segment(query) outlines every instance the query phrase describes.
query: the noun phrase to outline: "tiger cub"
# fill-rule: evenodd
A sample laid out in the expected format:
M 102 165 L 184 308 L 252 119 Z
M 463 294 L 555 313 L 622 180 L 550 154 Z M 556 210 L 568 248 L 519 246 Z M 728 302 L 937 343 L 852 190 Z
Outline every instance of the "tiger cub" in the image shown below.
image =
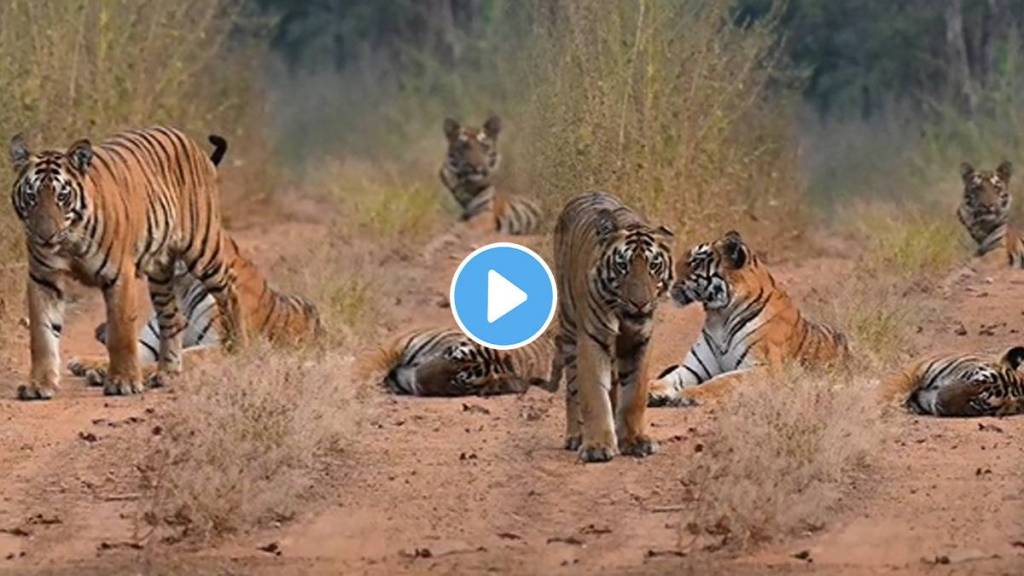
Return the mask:
M 1009 349 L 1000 356 L 969 354 L 935 356 L 919 360 L 886 383 L 889 397 L 899 397 L 906 408 L 917 414 L 954 417 L 1003 416 L 1024 413 L 1024 372 L 1021 368 L 1024 363 L 1024 347 L 1017 346 Z
M 440 170 L 440 178 L 443 184 L 451 193 L 462 209 L 461 221 L 484 220 L 490 229 L 513 235 L 527 235 L 536 233 L 539 228 L 541 217 L 540 209 L 532 200 L 522 197 L 509 195 L 495 191 L 493 179 L 500 165 L 501 157 L 497 149 L 497 141 L 501 128 L 501 119 L 493 114 L 486 121 L 481 129 L 462 126 L 450 117 L 444 121 L 444 133 L 448 143 L 447 156 Z
M 386 350 L 378 365 L 387 371 L 382 383 L 388 391 L 400 395 L 453 397 L 474 395 L 485 396 L 525 392 L 531 385 L 555 392 L 545 378 L 552 353 L 551 340 L 542 336 L 527 346 L 513 350 L 500 351 L 477 344 L 458 330 L 449 328 L 434 328 L 415 331 L 400 338 Z
M 651 227 L 638 214 L 607 193 L 589 193 L 571 200 L 561 213 L 554 232 L 555 270 L 559 302 L 556 350 L 549 381 L 556 387 L 564 374 L 566 381 L 566 449 L 577 451 L 584 462 L 610 461 L 617 450 L 626 455 L 645 456 L 656 452 L 657 445 L 648 434 L 646 416 L 647 382 L 647 351 L 653 328 L 653 316 L 659 299 L 668 291 L 674 277 L 670 244 L 672 233 L 665 227 Z
M 766 366 L 776 368 L 793 359 L 807 365 L 818 366 L 845 361 L 849 354 L 847 340 L 842 333 L 830 327 L 807 320 L 736 231 L 731 231 L 713 243 L 698 245 L 690 250 L 686 258 L 679 260 L 671 296 L 676 303 L 683 306 L 696 302 L 702 303 L 706 316 L 701 334 L 681 364 L 668 367 L 650 386 L 650 406 L 691 406 L 697 398 L 723 393 L 734 376 L 756 367 Z
M 1004 160 L 994 171 L 977 171 L 968 163 L 961 164 L 961 174 L 964 186 L 964 193 L 957 212 L 958 218 L 976 243 L 976 255 L 980 257 L 1000 249 L 1004 251 L 1011 267 L 1024 267 L 1024 237 L 1019 230 L 1010 226 L 1009 220 L 1012 197 L 1009 188 L 1012 171 L 1012 164 Z

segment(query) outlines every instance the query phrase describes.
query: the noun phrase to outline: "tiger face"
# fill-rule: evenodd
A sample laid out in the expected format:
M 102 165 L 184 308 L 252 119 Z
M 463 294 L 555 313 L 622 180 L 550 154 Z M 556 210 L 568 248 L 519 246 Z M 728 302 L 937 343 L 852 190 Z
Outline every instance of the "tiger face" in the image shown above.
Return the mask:
M 665 227 L 652 228 L 642 225 L 634 225 L 619 229 L 615 228 L 611 214 L 601 214 L 599 218 L 598 231 L 605 249 L 594 272 L 598 285 L 598 291 L 605 303 L 617 312 L 620 318 L 640 322 L 649 319 L 653 313 L 659 298 L 667 292 L 673 281 L 673 260 L 669 243 L 674 234 Z
M 961 174 L 964 185 L 964 193 L 961 205 L 961 211 L 969 214 L 972 220 L 977 223 L 999 224 L 1004 222 L 1008 216 L 1012 198 L 1009 191 L 1009 181 L 1012 174 L 1012 166 L 1010 162 L 1004 161 L 994 171 L 977 171 L 968 163 L 962 163 L 961 168 Z
M 444 132 L 448 143 L 446 168 L 460 182 L 466 182 L 483 186 L 489 185 L 491 176 L 497 171 L 500 161 L 500 156 L 497 150 L 497 139 L 501 129 L 501 121 L 498 116 L 493 115 L 486 120 L 481 129 L 463 126 L 453 119 L 449 118 L 444 121 Z
M 25 226 L 30 239 L 35 243 L 50 247 L 59 245 L 67 240 L 76 226 L 83 222 L 88 208 L 82 181 L 91 162 L 93 154 L 90 143 L 86 140 L 77 141 L 66 152 L 46 151 L 35 154 L 30 152 L 21 136 L 17 135 L 12 140 L 10 146 L 10 159 L 17 175 L 12 190 L 12 202 L 16 213 Z
M 746 269 L 752 260 L 752 255 L 737 231 L 730 231 L 718 240 L 712 243 L 699 244 L 690 250 L 686 258 L 680 260 L 676 269 L 676 280 L 671 289 L 671 296 L 676 303 L 683 306 L 696 302 L 702 303 L 706 309 L 713 310 L 725 308 L 733 299 L 736 288 L 741 282 Z

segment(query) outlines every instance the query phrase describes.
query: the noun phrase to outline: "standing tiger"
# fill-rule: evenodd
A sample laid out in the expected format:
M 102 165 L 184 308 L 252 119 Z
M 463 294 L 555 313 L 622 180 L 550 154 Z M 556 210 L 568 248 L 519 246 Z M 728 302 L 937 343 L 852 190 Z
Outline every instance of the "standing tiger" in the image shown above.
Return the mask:
M 303 298 L 283 293 L 273 289 L 255 264 L 241 254 L 234 239 L 225 235 L 224 256 L 229 273 L 236 281 L 239 304 L 249 336 L 262 336 L 273 344 L 298 344 L 310 342 L 322 335 L 323 329 L 316 306 Z M 186 323 L 182 336 L 184 352 L 195 355 L 202 350 L 216 349 L 220 342 L 220 335 L 216 329 L 218 310 L 215 300 L 200 281 L 188 272 L 180 261 L 176 268 L 174 291 L 178 301 L 184 304 Z M 144 380 L 159 386 L 153 365 L 159 358 L 159 317 L 154 311 L 138 339 L 143 367 Z M 67 365 L 73 375 L 85 378 L 90 384 L 101 385 L 105 382 L 108 370 L 106 356 L 72 358 Z M 107 324 L 97 326 L 96 337 L 102 343 L 107 343 Z
M 917 414 L 953 417 L 1004 416 L 1024 413 L 1024 347 L 1017 346 L 1009 349 L 1000 356 L 969 354 L 935 356 L 919 360 L 888 382 L 887 391 L 891 397 L 896 396 L 901 398 L 905 407 Z
M 556 350 L 549 381 L 556 387 L 564 374 L 566 381 L 566 449 L 579 451 L 580 458 L 587 462 L 609 461 L 617 450 L 624 455 L 645 456 L 655 452 L 657 445 L 648 435 L 646 417 L 647 391 L 646 358 L 653 327 L 653 317 L 658 301 L 672 284 L 673 270 L 670 242 L 673 234 L 665 227 L 653 228 L 615 197 L 605 193 L 589 193 L 571 200 L 562 211 L 554 232 L 555 259 L 559 305 Z
M 450 328 L 434 328 L 415 331 L 400 338 L 386 350 L 380 366 L 388 372 L 383 380 L 384 387 L 395 394 L 422 396 L 442 396 L 449 397 L 475 395 L 484 396 L 525 392 L 531 386 L 537 386 L 553 392 L 555 391 L 544 377 L 553 353 L 550 339 L 543 337 L 524 347 L 505 351 L 492 349 L 475 343 L 458 330 Z
M 706 314 L 702 332 L 681 365 L 668 367 L 650 386 L 650 406 L 689 405 L 699 398 L 721 394 L 735 376 L 757 367 L 779 368 L 787 362 L 795 360 L 806 365 L 819 366 L 845 361 L 849 354 L 846 336 L 833 328 L 807 320 L 736 231 L 731 231 L 713 243 L 696 245 L 678 264 L 671 296 L 681 306 L 700 301 Z
M 976 255 L 980 257 L 1000 249 L 1004 250 L 1009 264 L 1014 267 L 1024 267 L 1024 237 L 1019 230 L 1010 226 L 1009 220 L 1012 197 L 1009 188 L 1012 171 L 1012 164 L 1005 160 L 994 171 L 976 171 L 969 162 L 961 164 L 961 174 L 964 186 L 964 193 L 957 212 L 958 218 L 977 244 Z
M 493 179 L 500 165 L 501 157 L 497 149 L 497 141 L 501 128 L 501 119 L 493 114 L 486 121 L 481 129 L 462 126 L 451 118 L 445 119 L 443 128 L 448 144 L 446 159 L 440 170 L 440 179 L 462 208 L 461 220 L 468 221 L 478 218 L 487 223 L 490 228 L 499 232 L 515 235 L 533 234 L 538 230 L 540 222 L 540 211 L 537 205 L 527 198 L 507 195 L 495 191 Z
M 28 302 L 30 323 L 31 369 L 29 383 L 18 388 L 20 399 L 51 399 L 60 383 L 59 341 L 63 326 L 65 282 L 67 275 L 103 291 L 107 314 L 110 372 L 103 389 L 106 394 L 135 394 L 143 389 L 134 321 L 137 310 L 133 281 L 136 276 L 148 277 L 152 302 L 159 318 L 158 371 L 162 374 L 180 373 L 182 318 L 174 292 L 175 267 L 179 261 L 216 298 L 220 328 L 228 346 L 245 345 L 245 331 L 234 282 L 226 262 L 215 166 L 194 141 L 175 129 L 159 127 L 120 133 L 94 147 L 88 140 L 78 140 L 65 151 L 49 150 L 32 153 L 19 134 L 10 141 L 10 156 L 16 176 L 12 189 L 13 206 L 25 229 L 29 260 Z

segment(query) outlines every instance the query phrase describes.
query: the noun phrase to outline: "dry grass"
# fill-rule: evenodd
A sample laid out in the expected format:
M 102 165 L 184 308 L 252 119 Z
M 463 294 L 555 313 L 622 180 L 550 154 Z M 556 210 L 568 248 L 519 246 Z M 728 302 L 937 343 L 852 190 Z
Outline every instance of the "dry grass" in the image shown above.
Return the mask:
M 531 101 L 522 121 L 525 134 L 517 148 L 537 190 L 542 190 L 553 214 L 567 198 L 589 190 L 608 190 L 683 236 L 705 236 L 761 218 L 790 231 L 799 226 L 796 210 L 803 186 L 798 178 L 795 144 L 783 97 L 768 101 L 766 87 L 774 70 L 774 36 L 770 23 L 739 28 L 730 21 L 731 2 L 662 2 L 643 0 L 617 3 L 542 2 L 535 4 L 537 28 L 529 57 Z
M 738 388 L 727 409 L 717 413 L 713 428 L 688 480 L 697 498 L 695 515 L 689 525 L 690 531 L 715 541 L 711 546 L 741 548 L 801 532 L 819 529 L 839 510 L 844 495 L 868 470 L 884 434 L 879 417 L 874 384 L 862 378 L 851 378 L 849 374 L 814 374 L 792 369 L 764 381 L 750 380 Z
M 354 402 L 355 389 L 346 377 L 352 360 L 332 352 L 318 354 L 280 353 L 260 345 L 229 361 L 197 368 L 187 374 L 187 380 L 176 386 L 175 400 L 158 414 L 164 431 L 155 439 L 144 466 L 145 497 L 142 502 L 142 517 L 161 535 L 170 530 L 170 539 L 208 540 L 293 516 L 305 497 L 314 494 L 326 468 L 352 433 L 363 409 Z

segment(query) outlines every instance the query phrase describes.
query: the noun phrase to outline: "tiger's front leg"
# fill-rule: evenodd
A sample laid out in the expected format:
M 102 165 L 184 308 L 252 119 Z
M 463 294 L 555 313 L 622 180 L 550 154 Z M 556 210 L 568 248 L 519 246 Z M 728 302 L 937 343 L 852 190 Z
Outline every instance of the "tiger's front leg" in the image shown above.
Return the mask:
M 657 444 L 648 434 L 646 411 L 648 400 L 647 356 L 650 336 L 650 326 L 645 326 L 634 332 L 625 332 L 619 336 L 617 348 L 616 365 L 620 385 L 619 394 L 620 401 L 616 407 L 616 426 L 619 450 L 622 454 L 643 457 L 653 454 L 657 451 Z
M 30 325 L 31 366 L 29 383 L 18 387 L 18 399 L 25 400 L 51 399 L 59 388 L 60 370 L 59 343 L 63 327 L 64 305 L 64 288 L 63 277 L 60 273 L 42 274 L 32 271 L 29 276 L 27 291 Z
M 135 276 L 133 270 L 121 270 L 116 281 L 104 290 L 104 297 L 106 305 L 108 334 L 107 346 L 110 363 L 108 376 L 104 384 L 104 395 L 127 395 L 143 392 L 143 387 L 139 362 L 137 336 L 135 325 L 137 316 L 136 295 L 131 279 Z
M 582 419 L 582 444 L 579 450 L 579 457 L 585 462 L 607 462 L 613 458 L 617 447 L 613 413 L 612 394 L 616 392 L 612 387 L 612 337 L 598 343 L 590 333 L 585 333 L 577 343 L 578 351 L 577 381 Z

